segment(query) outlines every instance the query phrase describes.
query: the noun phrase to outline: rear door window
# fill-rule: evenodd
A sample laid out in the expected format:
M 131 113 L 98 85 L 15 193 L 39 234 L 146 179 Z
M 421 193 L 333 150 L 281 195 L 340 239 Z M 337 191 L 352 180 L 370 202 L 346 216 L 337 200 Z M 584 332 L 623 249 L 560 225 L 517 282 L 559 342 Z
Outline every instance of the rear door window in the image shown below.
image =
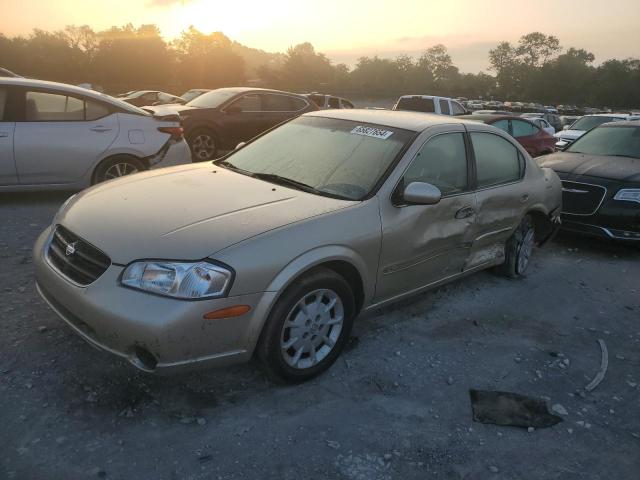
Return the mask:
M 329 97 L 329 102 L 328 102 L 330 110 L 331 109 L 339 109 L 340 107 L 340 103 L 338 98 L 334 97 Z
M 523 121 L 519 120 L 512 120 L 512 135 L 516 138 L 535 135 L 540 130 L 536 126 L 528 122 Z
M 294 105 L 293 107 L 292 97 L 287 95 L 267 94 L 263 94 L 262 99 L 263 111 L 270 112 L 287 112 L 294 111 Z
M 262 111 L 262 105 L 261 96 L 257 94 L 248 94 L 242 96 L 231 104 L 230 107 L 235 108 L 239 108 L 241 112 L 257 112 Z
M 509 122 L 507 119 L 503 119 L 495 122 L 491 125 L 493 126 L 508 133 L 509 133 Z
M 480 132 L 471 132 L 471 138 L 475 156 L 478 188 L 484 188 L 517 181 L 522 178 L 524 171 L 524 159 L 517 148 L 509 141 L 496 134 Z
M 347 109 L 353 109 L 354 107 L 354 106 L 350 101 L 343 99 L 341 101 L 342 104 L 342 108 Z
M 396 106 L 395 110 L 416 111 L 418 112 L 433 113 L 435 112 L 435 106 L 433 98 L 413 97 L 402 97 L 398 102 Z
M 452 111 L 452 115 L 456 116 L 459 115 L 464 115 L 466 112 L 463 106 L 457 102 L 453 101 L 451 103 Z
M 448 100 L 444 99 L 439 99 L 439 103 L 440 109 L 441 114 L 450 115 L 450 109 Z
M 84 106 L 84 101 L 74 97 L 54 93 L 34 91 L 26 92 L 26 102 L 25 121 L 82 121 L 85 119 Z

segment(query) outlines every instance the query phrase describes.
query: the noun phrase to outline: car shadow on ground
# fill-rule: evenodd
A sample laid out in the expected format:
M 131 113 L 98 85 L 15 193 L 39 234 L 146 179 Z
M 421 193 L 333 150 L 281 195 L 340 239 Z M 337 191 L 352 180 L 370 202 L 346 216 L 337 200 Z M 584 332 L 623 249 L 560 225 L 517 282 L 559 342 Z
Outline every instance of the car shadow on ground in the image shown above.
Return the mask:
M 50 191 L 28 192 L 15 192 L 11 193 L 7 192 L 0 192 L 0 205 L 7 206 L 15 206 L 17 207 L 32 206 L 36 204 L 45 202 L 52 204 L 56 203 L 61 204 L 69 197 L 78 191 Z

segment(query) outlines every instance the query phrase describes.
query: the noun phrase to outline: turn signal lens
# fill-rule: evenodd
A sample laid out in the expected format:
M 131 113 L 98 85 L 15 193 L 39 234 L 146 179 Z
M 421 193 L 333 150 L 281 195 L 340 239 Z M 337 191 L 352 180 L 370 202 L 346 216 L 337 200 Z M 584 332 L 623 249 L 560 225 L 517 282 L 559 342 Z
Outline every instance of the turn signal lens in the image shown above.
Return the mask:
M 251 307 L 247 305 L 237 305 L 235 306 L 229 307 L 214 311 L 208 313 L 203 316 L 204 319 L 210 320 L 227 318 L 240 316 L 245 314 L 251 310 Z

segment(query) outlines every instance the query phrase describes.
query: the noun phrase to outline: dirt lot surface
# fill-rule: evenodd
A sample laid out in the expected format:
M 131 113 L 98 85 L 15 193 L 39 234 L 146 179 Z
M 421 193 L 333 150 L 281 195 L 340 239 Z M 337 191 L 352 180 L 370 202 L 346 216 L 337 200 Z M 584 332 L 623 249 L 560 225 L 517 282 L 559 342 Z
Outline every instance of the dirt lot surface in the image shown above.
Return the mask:
M 402 479 L 638 479 L 640 460 L 640 250 L 564 235 L 536 253 L 527 278 L 515 282 L 484 272 L 358 320 L 349 349 L 327 374 L 308 384 L 288 388 L 269 383 L 254 364 L 168 377 L 142 375 L 125 362 L 93 349 L 70 331 L 35 294 L 30 251 L 37 234 L 48 224 L 66 195 L 0 195 L 0 479 L 106 479 L 342 479 L 365 480 Z M 565 409 L 564 421 L 551 428 L 534 430 L 473 423 L 468 388 L 495 389 L 535 396 Z M 609 349 L 609 369 L 603 382 L 590 394 L 582 391 L 600 367 L 600 338 Z

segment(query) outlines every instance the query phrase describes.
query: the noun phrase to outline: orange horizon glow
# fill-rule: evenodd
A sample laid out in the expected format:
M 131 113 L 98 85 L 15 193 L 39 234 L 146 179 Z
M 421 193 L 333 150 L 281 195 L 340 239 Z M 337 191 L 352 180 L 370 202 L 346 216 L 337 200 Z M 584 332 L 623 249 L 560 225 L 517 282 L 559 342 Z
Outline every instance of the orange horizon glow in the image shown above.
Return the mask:
M 35 28 L 53 31 L 68 25 L 89 25 L 95 30 L 104 30 L 111 26 L 157 24 L 166 40 L 174 39 L 191 25 L 205 33 L 221 30 L 230 38 L 248 46 L 274 52 L 284 52 L 289 46 L 308 41 L 334 61 L 353 65 L 358 57 L 377 55 L 391 57 L 404 53 L 414 55 L 437 43 L 444 43 L 461 70 L 474 72 L 487 69 L 487 51 L 501 40 L 516 41 L 523 34 L 536 30 L 559 37 L 563 46 L 584 48 L 595 53 L 597 62 L 610 58 L 624 58 L 639 55 L 640 35 L 636 22 L 640 16 L 640 0 L 538 0 L 525 5 L 501 0 L 397 0 L 369 0 L 365 2 L 347 2 L 335 0 L 243 0 L 232 1 L 206 0 L 63 0 L 3 0 L 3 13 L 0 19 L 0 32 L 8 36 L 26 35 Z M 569 17 L 560 12 L 570 12 Z

